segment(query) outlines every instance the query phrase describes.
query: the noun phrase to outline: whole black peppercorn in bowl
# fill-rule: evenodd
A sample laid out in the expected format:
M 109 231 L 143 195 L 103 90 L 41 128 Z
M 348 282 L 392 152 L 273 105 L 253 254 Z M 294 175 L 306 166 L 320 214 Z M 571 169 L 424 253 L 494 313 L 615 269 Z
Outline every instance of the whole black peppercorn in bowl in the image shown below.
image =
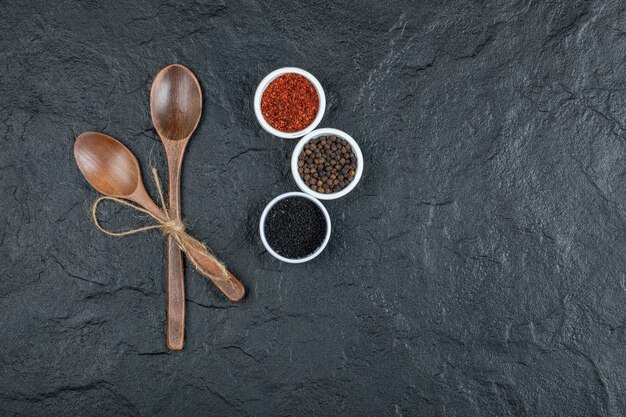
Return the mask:
M 292 154 L 291 165 L 292 174 L 297 185 L 304 192 L 318 199 L 325 200 L 335 199 L 343 196 L 350 192 L 358 183 L 363 173 L 363 158 L 360 148 L 354 139 L 346 133 L 336 129 L 328 128 L 315 130 L 304 136 L 296 146 Z
M 323 251 L 329 241 L 331 232 L 331 222 L 329 214 L 320 201 L 304 193 L 298 192 L 289 192 L 274 198 L 265 208 L 261 216 L 259 228 L 262 243 L 270 254 L 281 261 L 289 263 L 302 263 L 313 259 Z

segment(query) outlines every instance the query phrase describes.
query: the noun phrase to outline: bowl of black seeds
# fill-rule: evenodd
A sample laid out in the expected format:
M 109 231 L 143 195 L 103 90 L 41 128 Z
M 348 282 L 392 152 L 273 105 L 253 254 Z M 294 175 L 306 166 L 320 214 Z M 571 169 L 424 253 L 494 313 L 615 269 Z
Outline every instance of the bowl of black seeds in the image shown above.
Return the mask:
M 340 130 L 329 128 L 315 130 L 304 136 L 296 146 L 292 154 L 291 165 L 292 174 L 297 185 L 302 191 L 318 199 L 325 200 L 335 199 L 343 196 L 350 192 L 358 183 L 363 173 L 363 157 L 357 142 L 348 134 Z
M 286 263 L 301 263 L 309 261 L 319 255 L 325 248 L 330 238 L 331 230 L 331 220 L 326 208 L 316 199 L 302 192 L 288 192 L 273 199 L 265 208 L 261 216 L 259 229 L 262 242 L 269 253 L 276 258 Z

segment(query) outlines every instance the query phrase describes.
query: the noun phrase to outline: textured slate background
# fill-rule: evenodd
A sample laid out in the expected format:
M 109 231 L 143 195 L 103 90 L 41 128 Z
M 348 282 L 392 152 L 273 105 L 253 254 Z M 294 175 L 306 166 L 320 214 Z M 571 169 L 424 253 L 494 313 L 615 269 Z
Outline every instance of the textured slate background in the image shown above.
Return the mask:
M 626 5 L 621 1 L 587 1 L 319 2 L 183 2 L 4 1 L 0 12 L 0 416 L 190 416 L 194 415 L 253 416 L 621 416 L 625 414 L 626 218 Z M 73 139 L 84 130 L 103 131 L 120 139 L 137 154 L 146 174 L 149 163 L 164 168 L 163 152 L 149 117 L 149 86 L 158 69 L 175 61 L 189 66 L 201 80 L 205 101 L 203 118 L 184 162 L 183 211 L 193 233 L 205 240 L 250 289 L 246 301 L 232 305 L 195 272 L 187 270 L 187 338 L 184 352 L 166 352 L 165 345 L 165 243 L 156 231 L 118 240 L 96 232 L 86 210 L 97 195 L 80 176 L 72 157 Z M 311 70 L 325 87 L 330 104 L 321 126 L 343 129 L 357 138 L 366 156 L 366 172 L 358 188 L 345 198 L 326 203 L 336 227 L 329 248 L 315 261 L 298 267 L 279 263 L 264 252 L 256 232 L 260 210 L 275 195 L 295 189 L 287 161 L 295 142 L 271 138 L 255 122 L 251 101 L 256 85 L 269 71 L 288 64 Z M 113 228 L 142 222 L 132 212 L 108 204 L 102 214 Z

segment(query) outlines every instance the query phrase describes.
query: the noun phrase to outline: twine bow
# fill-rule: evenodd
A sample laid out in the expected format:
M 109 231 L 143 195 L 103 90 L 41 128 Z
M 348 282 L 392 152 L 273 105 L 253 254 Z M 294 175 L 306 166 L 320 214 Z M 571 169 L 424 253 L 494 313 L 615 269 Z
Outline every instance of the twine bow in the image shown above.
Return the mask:
M 208 249 L 204 244 L 187 233 L 183 222 L 177 219 L 172 217 L 166 205 L 161 185 L 156 168 L 152 168 L 152 174 L 159 196 L 161 204 L 162 219 L 145 209 L 126 200 L 120 198 L 107 196 L 101 196 L 92 204 L 92 221 L 99 230 L 107 235 L 115 237 L 122 237 L 131 235 L 150 230 L 159 229 L 166 235 L 172 236 L 179 247 L 187 256 L 197 270 L 210 278 L 214 281 L 229 281 L 229 274 L 226 268 Z M 109 200 L 134 209 L 149 216 L 155 220 L 156 224 L 136 228 L 124 231 L 117 232 L 108 230 L 101 226 L 97 216 L 97 209 L 100 203 L 106 200 Z M 196 261 L 196 257 L 190 251 L 204 252 L 204 256 L 209 257 L 215 264 L 220 274 L 215 274 L 214 271 L 209 271 Z

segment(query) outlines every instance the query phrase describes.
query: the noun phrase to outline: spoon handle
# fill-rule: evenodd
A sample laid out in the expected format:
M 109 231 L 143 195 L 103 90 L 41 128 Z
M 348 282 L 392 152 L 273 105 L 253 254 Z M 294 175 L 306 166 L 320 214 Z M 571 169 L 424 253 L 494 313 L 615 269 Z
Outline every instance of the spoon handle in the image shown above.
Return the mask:
M 202 270 L 200 272 L 211 280 L 222 293 L 232 301 L 240 301 L 245 295 L 245 286 L 227 270 L 224 277 L 223 270 L 216 258 L 205 249 L 200 246 L 196 247 L 191 244 L 187 251 L 187 256 L 197 263 Z
M 168 274 L 167 287 L 167 319 L 166 342 L 168 350 L 181 350 L 184 346 L 185 300 L 184 277 L 184 264 L 181 250 L 174 239 L 170 236 L 168 236 L 167 252 L 168 256 L 167 270 Z M 156 205 L 152 199 L 147 193 L 143 184 L 144 183 L 140 183 L 134 193 L 126 198 L 138 204 L 148 211 L 159 220 L 165 221 L 166 217 L 161 208 Z
M 170 235 L 167 245 L 168 258 L 167 309 L 167 347 L 171 350 L 179 350 L 183 349 L 184 343 L 185 312 L 184 266 L 182 253 L 175 240 Z
M 167 345 L 170 350 L 179 350 L 183 349 L 184 341 L 185 319 L 184 263 L 182 253 L 174 239 L 170 236 L 168 240 L 168 287 L 167 332 Z M 168 195 L 170 216 L 175 219 L 180 220 L 180 179 L 184 146 L 184 142 L 181 147 L 176 143 L 173 152 L 166 147 L 166 151 L 168 162 Z

